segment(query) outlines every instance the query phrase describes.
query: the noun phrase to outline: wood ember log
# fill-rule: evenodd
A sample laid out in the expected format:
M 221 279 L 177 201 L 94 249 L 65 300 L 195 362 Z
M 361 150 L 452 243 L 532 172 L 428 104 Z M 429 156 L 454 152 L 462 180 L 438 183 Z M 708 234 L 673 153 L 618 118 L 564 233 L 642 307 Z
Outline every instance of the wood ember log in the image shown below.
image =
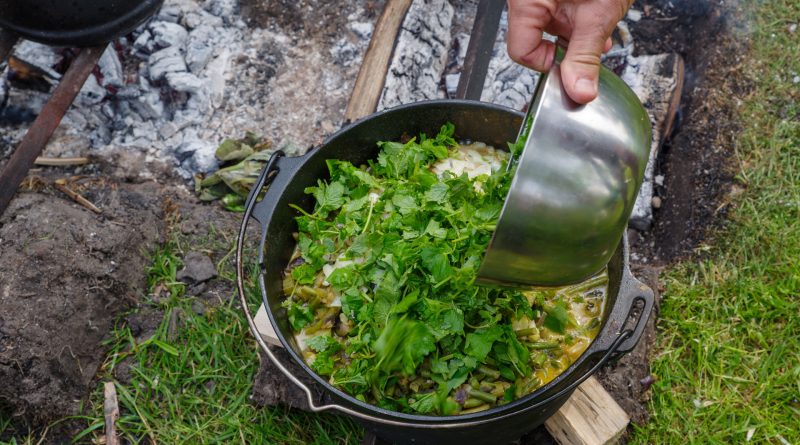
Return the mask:
M 414 0 L 407 12 L 394 52 L 379 104 L 378 110 L 427 99 L 443 98 L 444 94 L 438 86 L 443 75 L 451 38 L 451 28 L 454 11 L 448 0 Z
M 346 120 L 355 120 L 374 112 L 376 108 L 382 92 L 397 36 L 404 21 L 412 0 L 390 0 L 385 6 L 377 25 L 361 66 L 351 97 L 358 99 L 349 101 L 345 116 Z
M 655 163 L 664 139 L 669 136 L 679 104 L 684 78 L 684 62 L 680 55 L 673 53 L 668 54 L 648 55 L 627 58 L 627 65 L 621 78 L 632 88 L 646 108 L 651 118 L 653 137 L 650 156 L 645 172 L 643 184 L 636 201 L 630 222 L 631 226 L 641 230 L 648 228 L 652 221 L 652 202 L 654 187 L 654 175 Z
M 506 48 L 506 36 L 508 29 L 508 23 L 507 12 L 503 12 L 497 37 L 494 47 L 492 59 L 489 66 L 481 100 L 485 102 L 490 102 L 520 110 L 524 109 L 530 101 L 538 79 L 539 73 L 518 64 L 509 57 Z

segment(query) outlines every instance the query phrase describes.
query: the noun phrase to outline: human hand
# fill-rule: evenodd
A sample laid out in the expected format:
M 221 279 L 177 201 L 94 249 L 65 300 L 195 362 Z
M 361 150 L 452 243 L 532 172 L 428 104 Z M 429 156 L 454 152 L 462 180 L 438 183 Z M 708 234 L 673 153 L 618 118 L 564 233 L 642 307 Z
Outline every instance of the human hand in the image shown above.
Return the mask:
M 507 42 L 507 48 L 509 55 L 514 61 L 538 71 L 546 71 L 552 65 L 555 53 L 555 44 L 541 38 L 543 32 L 562 37 L 570 42 L 564 59 L 561 63 L 561 72 L 562 82 L 567 93 L 574 101 L 583 104 L 590 102 L 597 97 L 601 54 L 609 50 L 612 44 L 610 37 L 616 25 L 625 15 L 633 0 L 508 0 L 508 12 L 509 28 Z

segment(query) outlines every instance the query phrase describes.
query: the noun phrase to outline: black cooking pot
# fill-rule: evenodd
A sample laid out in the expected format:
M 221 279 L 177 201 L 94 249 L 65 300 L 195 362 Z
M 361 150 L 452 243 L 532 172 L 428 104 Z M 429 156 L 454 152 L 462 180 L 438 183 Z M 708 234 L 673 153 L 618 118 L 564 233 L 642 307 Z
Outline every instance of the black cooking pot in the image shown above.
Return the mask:
M 481 141 L 496 147 L 506 147 L 506 142 L 514 140 L 523 117 L 521 113 L 499 106 L 467 100 L 440 100 L 409 104 L 371 115 L 343 129 L 328 139 L 319 147 L 300 157 L 285 157 L 279 151 L 271 158 L 249 196 L 237 246 L 238 290 L 252 330 L 266 354 L 287 377 L 307 393 L 312 411 L 338 411 L 352 416 L 380 436 L 395 443 L 442 444 L 505 443 L 519 437 L 542 423 L 563 404 L 579 384 L 591 375 L 606 361 L 633 348 L 641 335 L 653 305 L 653 292 L 633 277 L 628 267 L 627 239 L 623 237 L 608 265 L 609 289 L 600 332 L 584 354 L 571 366 L 552 381 L 529 395 L 505 405 L 474 414 L 445 417 L 406 414 L 385 410 L 362 402 L 328 384 L 327 380 L 316 375 L 306 364 L 291 331 L 286 312 L 280 305 L 285 298 L 282 289 L 282 274 L 295 247 L 292 233 L 298 231 L 294 218 L 298 214 L 288 205 L 296 204 L 308 211 L 313 211 L 313 198 L 304 192 L 304 188 L 316 185 L 318 180 L 328 178 L 327 159 L 346 160 L 358 165 L 376 157 L 379 150 L 376 141 L 397 140 L 404 134 L 436 134 L 442 124 L 449 121 L 455 124 L 457 140 Z M 257 332 L 246 303 L 243 288 L 242 245 L 245 231 L 251 216 L 261 224 L 261 244 L 258 257 L 260 274 L 259 281 L 267 313 L 278 337 L 294 361 L 326 390 L 331 403 L 317 405 L 310 392 L 275 356 Z M 268 182 L 270 187 L 259 202 L 255 198 Z M 638 317 L 631 317 L 633 307 L 641 307 Z
M 60 46 L 80 47 L 93 46 L 108 42 L 131 31 L 157 11 L 164 0 L 0 0 L 0 27 L 13 31 L 25 38 L 42 43 Z

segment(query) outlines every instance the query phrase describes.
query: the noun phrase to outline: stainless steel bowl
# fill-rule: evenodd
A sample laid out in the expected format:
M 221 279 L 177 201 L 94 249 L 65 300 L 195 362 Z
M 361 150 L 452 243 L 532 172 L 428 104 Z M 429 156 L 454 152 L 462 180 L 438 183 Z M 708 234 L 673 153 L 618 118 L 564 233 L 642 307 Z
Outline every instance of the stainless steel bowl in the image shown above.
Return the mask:
M 549 72 L 541 75 L 530 106 L 532 121 L 529 134 L 493 237 L 478 273 L 478 283 L 521 287 L 554 286 L 577 283 L 600 271 L 609 261 L 625 229 L 641 184 L 649 154 L 652 134 L 648 115 L 638 98 L 622 80 L 607 68 L 601 68 L 598 98 L 586 105 L 578 105 L 568 97 L 561 84 L 560 66 L 557 62 Z

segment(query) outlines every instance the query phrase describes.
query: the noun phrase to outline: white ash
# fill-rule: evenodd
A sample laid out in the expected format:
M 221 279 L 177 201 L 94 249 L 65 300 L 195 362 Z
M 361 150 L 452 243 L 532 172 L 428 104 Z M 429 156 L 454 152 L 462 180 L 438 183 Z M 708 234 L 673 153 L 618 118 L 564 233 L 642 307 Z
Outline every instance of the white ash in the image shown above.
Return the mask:
M 368 13 L 367 0 L 349 2 L 338 9 L 347 19 L 335 41 L 307 35 L 269 23 L 264 24 L 265 29 L 245 26 L 237 0 L 167 0 L 157 15 L 133 33 L 130 40 L 122 39 L 110 45 L 97 64 L 102 76 L 90 76 L 44 154 L 59 156 L 113 153 L 126 149 L 143 153 L 149 161 L 169 161 L 186 178 L 215 168 L 214 150 L 223 139 L 242 137 L 247 130 L 265 136 L 292 153 L 299 153 L 339 128 L 348 97 L 374 26 L 375 14 Z M 51 68 L 60 60 L 59 50 L 24 41 L 14 50 L 17 56 L 58 76 Z M 11 88 L 8 105 L 24 107 L 38 114 L 50 94 Z M 26 127 L 3 129 L 5 145 L 14 145 L 23 137 Z M 313 8 L 305 8 L 309 18 L 322 22 L 330 17 L 315 18 Z M 0 93 L 8 87 L 0 80 Z M 80 135 L 84 144 L 75 143 Z
M 413 0 L 402 25 L 379 103 L 378 110 L 427 99 L 443 98 L 444 94 L 439 87 L 444 71 L 451 39 L 450 31 L 454 14 L 454 9 L 447 0 Z

